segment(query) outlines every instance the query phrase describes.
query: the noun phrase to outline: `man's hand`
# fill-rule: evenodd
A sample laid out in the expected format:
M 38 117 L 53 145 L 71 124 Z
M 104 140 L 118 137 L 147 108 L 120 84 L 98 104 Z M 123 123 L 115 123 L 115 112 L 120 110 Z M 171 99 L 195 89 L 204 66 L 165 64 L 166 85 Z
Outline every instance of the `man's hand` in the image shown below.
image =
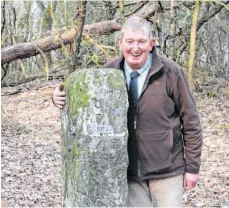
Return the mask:
M 52 99 L 55 106 L 61 109 L 62 108 L 63 108 L 65 104 L 66 96 L 65 92 L 63 92 L 63 83 L 62 83 L 58 85 L 53 92 Z
M 195 187 L 196 184 L 199 178 L 199 174 L 195 174 L 187 173 L 187 171 L 184 175 L 184 187 L 186 191 L 188 191 Z

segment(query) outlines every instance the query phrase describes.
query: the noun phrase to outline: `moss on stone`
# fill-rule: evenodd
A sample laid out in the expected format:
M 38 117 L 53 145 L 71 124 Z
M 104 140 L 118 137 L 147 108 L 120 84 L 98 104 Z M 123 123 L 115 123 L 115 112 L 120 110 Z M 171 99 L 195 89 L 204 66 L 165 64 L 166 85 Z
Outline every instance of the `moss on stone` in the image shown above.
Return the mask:
M 78 116 L 80 108 L 81 109 L 83 109 L 87 107 L 89 102 L 90 97 L 88 93 L 88 86 L 86 82 L 85 83 L 86 76 L 86 72 L 82 71 L 78 71 L 71 74 L 67 79 L 64 84 L 67 94 L 67 99 L 68 105 L 71 115 L 75 118 Z
M 77 139 L 74 139 L 72 150 L 72 157 L 73 161 L 75 158 L 79 158 L 80 156 L 80 151 L 79 151 Z
M 100 86 L 102 84 L 103 80 L 103 78 L 100 73 L 96 70 L 94 70 L 94 84 Z
M 109 77 L 108 78 L 108 83 L 111 88 L 116 89 L 121 89 L 125 87 L 125 85 L 124 78 L 121 71 L 119 70 L 115 70 L 108 74 Z

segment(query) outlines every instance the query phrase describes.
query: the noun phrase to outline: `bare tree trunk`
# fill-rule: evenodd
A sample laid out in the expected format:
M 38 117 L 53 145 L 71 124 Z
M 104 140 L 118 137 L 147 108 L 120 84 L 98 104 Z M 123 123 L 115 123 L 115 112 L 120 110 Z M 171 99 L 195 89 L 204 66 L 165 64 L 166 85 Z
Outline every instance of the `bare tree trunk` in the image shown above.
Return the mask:
M 170 3 L 170 33 L 169 31 L 170 37 L 170 43 L 169 50 L 171 51 L 170 56 L 170 58 L 175 58 L 175 36 L 174 38 L 175 32 L 175 28 L 176 20 L 175 22 L 176 14 L 175 16 L 176 12 L 176 11 L 174 7 L 174 0 L 171 0 Z
M 122 25 L 123 24 L 125 19 L 124 12 L 124 4 L 123 0 L 120 0 L 118 1 L 119 5 L 120 17 L 120 21 Z
M 195 58 L 196 48 L 195 49 L 196 39 L 197 23 L 200 10 L 200 2 L 199 0 L 195 0 L 195 6 L 193 14 L 191 29 L 190 40 L 190 47 L 189 51 L 190 55 L 188 63 L 188 82 L 190 86 L 191 90 L 193 87 L 193 66 Z
M 49 4 L 47 5 L 49 6 L 45 7 L 42 1 L 38 1 L 38 0 L 36 2 L 38 6 L 43 14 L 43 21 L 42 23 L 44 31 L 47 32 L 52 30 L 54 18 L 53 20 L 52 15 L 53 11 L 55 11 L 57 3 L 57 1 L 54 1 L 52 6 L 52 1 L 47 3 Z M 50 68 L 51 63 L 52 65 L 52 60 L 51 53 L 48 52 L 46 55 L 46 56 L 48 60 L 48 67 Z
M 84 25 L 86 10 L 87 1 L 86 0 L 84 1 L 78 1 L 78 11 L 76 19 L 77 32 L 76 35 L 76 41 L 74 38 L 73 47 L 72 53 L 73 51 L 72 58 L 72 69 L 70 69 L 70 73 L 76 70 L 76 66 L 80 64 L 78 63 L 79 59 L 79 55 L 81 39 Z

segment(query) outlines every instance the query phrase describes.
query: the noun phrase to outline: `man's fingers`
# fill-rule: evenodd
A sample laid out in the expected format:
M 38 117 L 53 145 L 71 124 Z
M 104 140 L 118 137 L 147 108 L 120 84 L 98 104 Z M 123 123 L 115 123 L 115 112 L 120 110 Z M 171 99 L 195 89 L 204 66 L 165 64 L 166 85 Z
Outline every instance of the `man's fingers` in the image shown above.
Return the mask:
M 183 184 L 185 191 L 187 191 L 191 190 L 192 187 L 191 186 L 189 182 L 186 178 L 185 176 L 184 179 L 184 184 Z
M 65 97 L 66 95 L 66 93 L 64 92 L 59 91 L 55 94 L 58 96 L 60 96 Z
M 57 107 L 61 109 L 63 109 L 64 105 L 56 104 L 56 108 Z
M 66 99 L 66 97 L 64 95 L 63 97 L 59 96 L 54 96 L 55 101 L 65 101 Z
M 62 105 L 57 105 L 55 106 L 61 109 L 65 106 Z
M 186 182 L 186 186 L 184 186 L 185 190 L 188 191 L 192 189 L 194 186 L 195 188 L 195 182 L 187 180 Z
M 65 104 L 65 102 L 63 101 L 58 100 L 57 102 L 56 100 L 56 105 L 59 105 L 64 106 Z
M 195 187 L 196 184 L 199 178 L 199 174 L 195 174 L 187 173 L 187 171 L 184 175 L 184 187 L 186 191 L 188 191 Z
M 66 97 L 59 97 L 59 100 L 64 101 L 66 100 Z
M 187 185 L 187 181 L 185 176 L 183 179 L 183 186 L 186 187 Z
M 60 84 L 56 86 L 55 90 L 53 91 L 52 100 L 55 106 L 59 108 L 63 108 L 65 104 L 66 98 L 66 94 L 63 90 L 64 87 L 63 83 L 60 83 Z

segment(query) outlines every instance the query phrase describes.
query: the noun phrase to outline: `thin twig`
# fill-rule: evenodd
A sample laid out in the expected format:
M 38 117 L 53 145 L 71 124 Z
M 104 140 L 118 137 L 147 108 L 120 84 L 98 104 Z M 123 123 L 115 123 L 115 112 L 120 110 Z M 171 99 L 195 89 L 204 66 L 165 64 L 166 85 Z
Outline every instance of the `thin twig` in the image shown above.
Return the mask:
M 2 77 L 1 78 L 1 83 L 7 74 L 7 69 L 9 65 L 10 64 L 6 64 L 5 68 L 4 65 L 1 65 L 2 68 L 4 73 Z
M 48 79 L 49 69 L 48 60 L 44 52 L 38 47 L 34 45 L 31 45 L 35 48 L 37 48 L 35 49 L 39 51 L 39 52 L 43 57 L 45 61 L 45 71 L 47 75 L 47 81 Z

